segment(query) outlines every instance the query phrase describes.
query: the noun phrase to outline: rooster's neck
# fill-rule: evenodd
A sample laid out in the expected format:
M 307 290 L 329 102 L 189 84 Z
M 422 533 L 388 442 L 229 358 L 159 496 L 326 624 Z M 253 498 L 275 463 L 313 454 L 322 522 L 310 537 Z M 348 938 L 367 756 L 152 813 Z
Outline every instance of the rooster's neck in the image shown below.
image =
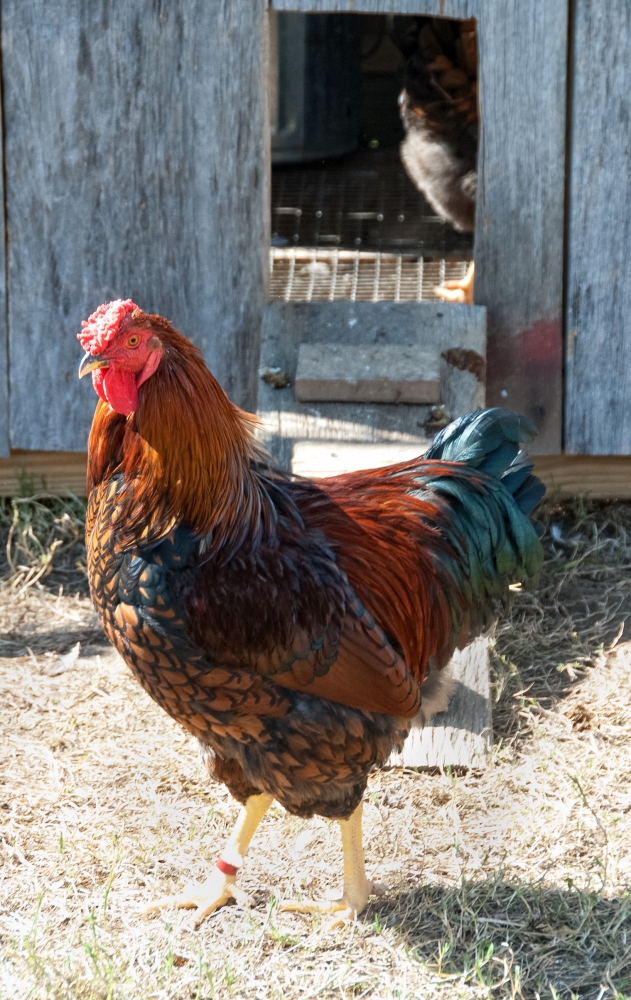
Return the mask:
M 181 337 L 181 343 L 165 345 L 164 356 L 156 373 L 140 388 L 138 410 L 125 419 L 102 403 L 98 405 L 90 439 L 90 479 L 94 485 L 109 472 L 123 471 L 129 499 L 127 509 L 140 538 L 182 522 L 206 538 L 213 551 L 231 552 L 245 544 L 256 544 L 273 526 L 273 510 L 262 480 L 252 466 L 258 449 L 253 431 L 254 419 L 231 403 L 206 366 L 200 352 Z

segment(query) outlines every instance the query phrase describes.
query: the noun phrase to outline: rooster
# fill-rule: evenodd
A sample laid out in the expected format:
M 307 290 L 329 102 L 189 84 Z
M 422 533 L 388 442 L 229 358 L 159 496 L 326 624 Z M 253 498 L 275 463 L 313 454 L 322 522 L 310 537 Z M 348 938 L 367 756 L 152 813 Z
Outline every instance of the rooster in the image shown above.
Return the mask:
M 443 429 L 425 457 L 384 468 L 313 482 L 288 476 L 275 466 L 255 437 L 255 419 L 232 404 L 208 369 L 199 350 L 162 317 L 145 313 L 130 300 L 101 305 L 82 325 L 80 378 L 90 372 L 99 398 L 89 439 L 87 545 L 90 592 L 105 632 L 148 694 L 199 740 L 211 776 L 225 783 L 242 806 L 238 821 L 207 882 L 173 898 L 178 907 L 197 907 L 196 923 L 230 899 L 245 900 L 235 880 L 258 823 L 274 799 L 298 817 L 320 815 L 340 822 L 344 855 L 344 893 L 336 902 L 285 902 L 284 909 L 331 913 L 337 925 L 362 911 L 376 886 L 365 876 L 360 807 L 369 772 L 400 746 L 421 706 L 422 682 L 429 670 L 434 682 L 456 648 L 488 628 L 511 583 L 537 577 L 543 550 L 528 516 L 545 492 L 520 444 L 535 437 L 530 421 L 502 408 L 476 412 Z
M 460 232 L 472 232 L 474 228 L 477 184 L 478 108 L 477 81 L 477 42 L 475 20 L 455 22 L 437 18 L 419 17 L 412 20 L 402 19 L 407 30 L 396 35 L 395 41 L 406 58 L 405 83 L 399 98 L 400 114 L 406 135 L 401 145 L 401 159 L 410 179 L 422 193 L 433 210 Z M 473 303 L 474 266 L 471 262 L 464 280 L 447 282 L 435 290 L 442 300 Z

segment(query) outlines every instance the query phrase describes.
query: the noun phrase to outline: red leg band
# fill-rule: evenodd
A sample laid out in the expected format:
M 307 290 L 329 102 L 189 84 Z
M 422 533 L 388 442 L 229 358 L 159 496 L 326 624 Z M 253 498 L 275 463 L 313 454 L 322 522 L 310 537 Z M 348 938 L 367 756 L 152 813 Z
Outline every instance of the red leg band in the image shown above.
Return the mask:
M 216 866 L 220 871 L 226 875 L 231 876 L 235 876 L 239 868 L 225 861 L 220 857 L 216 860 Z

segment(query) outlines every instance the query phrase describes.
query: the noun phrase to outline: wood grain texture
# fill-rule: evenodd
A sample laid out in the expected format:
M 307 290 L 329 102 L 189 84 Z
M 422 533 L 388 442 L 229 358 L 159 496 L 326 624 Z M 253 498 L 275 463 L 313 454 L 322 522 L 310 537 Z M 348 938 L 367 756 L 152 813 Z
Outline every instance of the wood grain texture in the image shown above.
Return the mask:
M 271 8 L 277 10 L 312 12 L 342 12 L 410 14 L 422 14 L 455 18 L 467 18 L 475 15 L 474 11 L 482 0 L 271 0 Z
M 535 448 L 538 454 L 555 454 L 561 451 L 562 423 L 562 311 L 565 169 L 565 133 L 568 0 L 543 3 L 535 0 L 332 0 L 273 0 L 274 9 L 343 10 L 434 15 L 459 18 L 476 17 L 478 22 L 481 130 L 478 164 L 478 187 L 475 236 L 476 287 L 474 300 L 488 308 L 488 354 L 487 401 L 494 405 L 508 405 L 532 417 L 540 432 Z M 589 58 L 595 73 L 599 64 Z
M 10 455 L 9 376 L 9 360 L 7 314 L 6 273 L 6 229 L 4 187 L 4 172 L 0 170 L 0 459 Z M 3 110 L 0 105 L 0 154 L 4 159 L 4 148 Z
M 300 345 L 304 343 L 321 344 L 336 342 L 352 346 L 414 345 L 441 353 L 441 399 L 454 417 L 484 405 L 484 369 L 486 316 L 483 307 L 446 305 L 442 303 L 338 302 L 330 303 L 273 303 L 266 307 L 263 319 L 260 365 L 283 370 L 290 378 L 290 387 L 276 390 L 259 381 L 258 413 L 262 423 L 262 435 L 269 449 L 283 467 L 290 468 L 294 443 L 301 440 L 372 442 L 425 442 L 429 406 L 376 403 L 301 403 L 296 400 L 293 387 Z
M 292 453 L 297 457 L 299 474 L 313 477 L 322 476 L 334 465 L 335 471 L 351 467 L 358 469 L 400 461 L 425 451 L 430 442 L 421 433 L 410 442 L 405 435 L 392 433 L 393 441 L 380 437 L 378 443 L 366 443 L 366 436 L 378 434 L 378 429 L 358 423 L 355 428 L 356 435 L 365 434 L 364 443 L 328 438 L 311 440 L 301 439 Z M 557 456 L 540 456 L 535 459 L 535 472 L 552 492 L 560 496 L 588 496 L 595 499 L 631 500 L 631 456 L 617 456 L 561 455 Z M 18 495 L 21 477 L 25 472 L 38 489 L 43 477 L 47 490 L 85 496 L 86 455 L 78 452 L 39 452 L 12 450 L 10 458 L 0 458 L 0 496 Z M 330 434 L 335 431 L 336 423 L 320 421 L 320 428 Z M 349 425 L 343 422 L 341 432 L 348 431 Z
M 305 440 L 294 444 L 291 464 L 292 472 L 302 477 L 311 479 L 324 478 L 345 473 L 381 467 L 415 459 L 429 447 L 430 440 L 414 443 L 392 442 L 382 443 L 330 442 Z
M 435 715 L 429 724 L 421 728 L 414 726 L 406 740 L 402 751 L 393 753 L 389 761 L 390 766 L 402 765 L 421 768 L 448 767 L 482 768 L 487 763 L 492 741 L 492 721 L 488 648 L 487 637 L 479 637 L 463 650 L 456 652 L 450 663 L 445 669 L 451 672 L 455 685 L 447 711 Z
M 631 249 L 631 158 L 629 138 L 631 125 L 631 93 L 629 89 L 629 67 L 631 63 L 631 5 L 625 0 L 612 0 L 604 5 L 595 0 L 576 0 L 574 7 L 573 77 L 568 238 L 566 382 L 566 447 L 569 452 L 618 455 L 631 454 L 631 286 L 629 272 Z
M 132 298 L 146 310 L 160 312 L 201 346 L 212 369 L 235 401 L 254 407 L 260 326 L 268 269 L 268 150 L 265 9 L 261 0 L 193 0 L 186 4 L 167 4 L 159 0 L 123 0 L 114 6 L 107 0 L 3 0 L 2 32 L 6 135 L 7 206 L 9 236 L 11 441 L 13 448 L 83 450 L 95 402 L 91 387 L 75 380 L 79 354 L 76 336 L 80 323 L 100 302 L 120 296 Z
M 535 458 L 535 474 L 543 481 L 550 493 L 563 497 L 583 496 L 595 499 L 608 499 L 631 500 L 631 457 L 621 456 L 565 455 L 557 456 L 540 456 Z
M 0 496 L 17 496 L 24 492 L 25 484 L 31 485 L 36 492 L 48 492 L 64 495 L 70 493 L 80 497 L 86 495 L 87 454 L 77 452 L 32 451 L 12 450 L 9 457 L 0 459 Z
M 440 356 L 438 351 L 412 346 L 391 345 L 349 346 L 345 344 L 330 343 L 318 345 L 300 344 L 297 370 L 294 383 L 296 398 L 303 402 L 317 401 L 372 403 L 412 403 L 417 404 L 438 403 L 440 399 Z
M 540 432 L 532 451 L 550 455 L 561 451 L 562 409 L 562 318 L 567 31 L 567 0 L 544 3 L 533 0 L 505 0 L 479 4 L 479 38 L 481 125 L 475 241 L 475 300 L 488 306 L 487 404 L 506 405 L 531 417 Z

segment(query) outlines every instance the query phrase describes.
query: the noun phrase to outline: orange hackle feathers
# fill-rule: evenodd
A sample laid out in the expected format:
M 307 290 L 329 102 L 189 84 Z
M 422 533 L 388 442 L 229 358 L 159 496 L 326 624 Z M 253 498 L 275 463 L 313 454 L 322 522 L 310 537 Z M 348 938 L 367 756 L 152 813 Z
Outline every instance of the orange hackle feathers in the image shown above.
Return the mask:
M 126 485 L 125 509 L 129 517 L 129 529 L 149 532 L 167 532 L 175 522 L 184 521 L 202 535 L 214 535 L 209 545 L 215 552 L 226 545 L 230 551 L 247 530 L 263 533 L 273 519 L 272 509 L 250 465 L 258 447 L 252 431 L 255 419 L 232 404 L 205 364 L 200 351 L 161 317 L 135 310 L 132 325 L 155 330 L 163 346 L 163 356 L 156 373 L 141 386 L 138 409 L 125 418 L 103 403 L 98 404 L 89 442 L 88 491 L 116 467 L 124 473 Z

